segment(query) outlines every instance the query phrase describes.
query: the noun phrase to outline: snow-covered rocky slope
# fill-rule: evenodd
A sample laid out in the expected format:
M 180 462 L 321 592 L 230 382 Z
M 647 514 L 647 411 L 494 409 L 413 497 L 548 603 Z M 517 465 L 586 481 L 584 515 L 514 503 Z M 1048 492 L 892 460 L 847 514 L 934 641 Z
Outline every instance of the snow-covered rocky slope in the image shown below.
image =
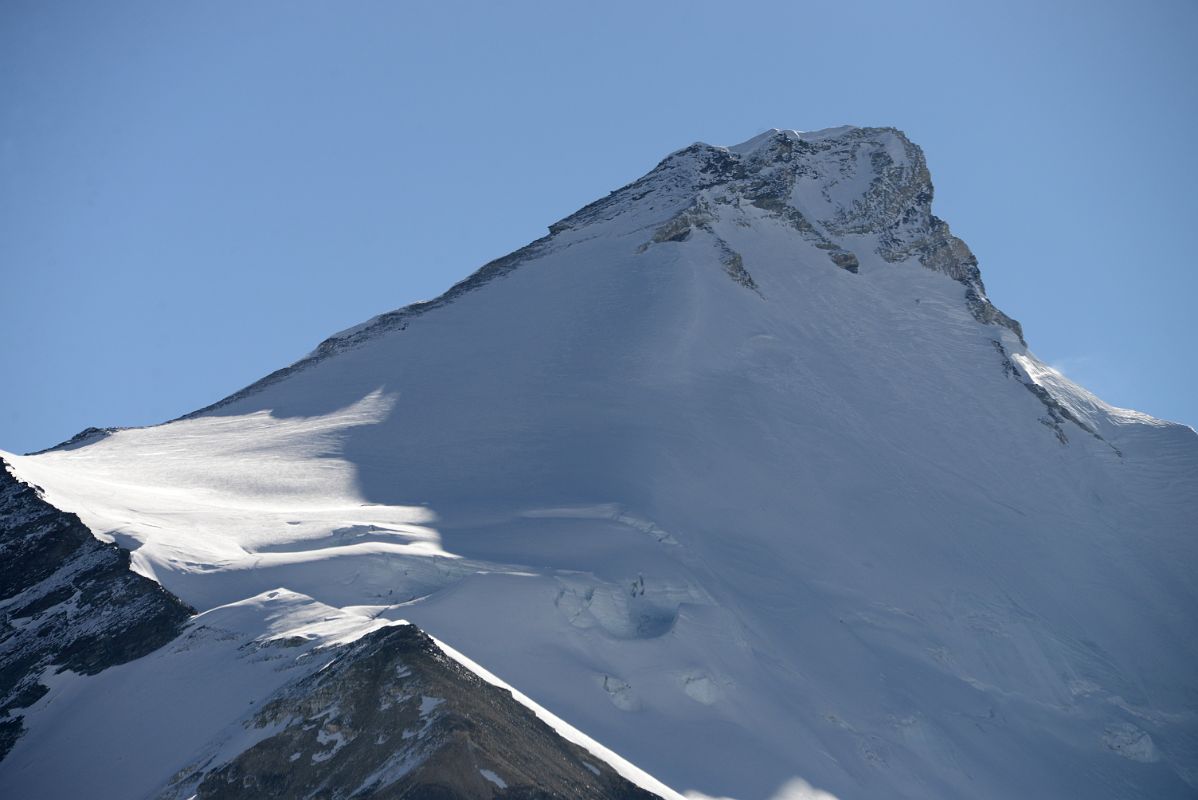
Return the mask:
M 52 665 L 84 674 L 96 674 L 109 667 L 142 657 L 177 637 L 191 610 L 153 581 L 129 571 L 129 554 L 115 545 L 98 541 L 76 516 L 54 508 L 39 497 L 35 488 L 17 480 L 0 458 L 0 760 L 4 757 L 23 731 L 23 719 L 17 710 L 30 706 L 48 690 L 39 678 Z
M 296 797 L 465 800 L 550 800 L 681 800 L 679 795 L 558 718 L 453 649 L 435 642 L 414 625 L 327 606 L 282 588 L 194 615 L 158 584 L 129 570 L 128 552 L 97 540 L 76 516 L 47 505 L 36 488 L 0 470 L 0 763 L 17 747 L 0 773 L 0 796 L 7 798 L 139 798 L 219 800 Z M 32 732 L 25 724 L 29 715 L 37 717 Z
M 811 133 L 774 130 L 733 148 L 694 145 L 671 155 L 645 177 L 550 227 L 549 236 L 488 265 L 438 299 L 384 315 L 330 338 L 307 358 L 206 409 L 156 428 L 93 432 L 41 455 L 4 457 L 56 507 L 76 514 L 99 537 L 131 550 L 133 567 L 205 614 L 238 612 L 248 630 L 267 625 L 266 593 L 281 590 L 366 627 L 408 619 L 667 784 L 702 796 L 884 798 L 1182 798 L 1198 793 L 1198 587 L 1198 437 L 1193 430 L 1107 405 L 1035 359 L 1017 324 L 989 303 L 972 253 L 931 211 L 932 187 L 922 153 L 897 130 L 847 127 Z M 28 733 L 0 766 L 0 794 L 40 764 L 96 772 L 95 739 L 110 753 L 131 722 L 69 711 L 89 703 L 170 704 L 195 664 L 136 678 L 138 666 L 182 645 L 180 640 L 150 657 L 91 677 L 58 682 L 25 715 Z M 262 702 L 282 681 L 266 667 L 226 689 Z

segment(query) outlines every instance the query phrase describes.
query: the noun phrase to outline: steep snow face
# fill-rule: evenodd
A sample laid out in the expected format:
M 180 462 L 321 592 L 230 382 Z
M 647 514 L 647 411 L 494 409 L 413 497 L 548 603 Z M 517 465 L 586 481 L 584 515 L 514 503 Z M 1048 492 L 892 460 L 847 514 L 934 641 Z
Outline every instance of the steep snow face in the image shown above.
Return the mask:
M 843 128 L 813 133 L 773 131 L 730 149 L 697 144 L 671 155 L 647 176 L 551 227 L 549 236 L 487 266 L 439 299 L 384 315 L 326 341 L 310 357 L 189 418 L 11 460 L 15 470 L 100 535 L 133 549 L 133 565 L 200 609 L 234 603 L 280 585 L 351 613 L 411 620 L 669 785 L 743 800 L 822 790 L 838 797 L 1190 797 L 1198 787 L 1198 645 L 1194 644 L 1198 439 L 1193 430 L 1110 407 L 1035 360 L 1015 323 L 989 304 L 971 252 L 931 212 L 932 188 L 921 151 L 894 129 Z

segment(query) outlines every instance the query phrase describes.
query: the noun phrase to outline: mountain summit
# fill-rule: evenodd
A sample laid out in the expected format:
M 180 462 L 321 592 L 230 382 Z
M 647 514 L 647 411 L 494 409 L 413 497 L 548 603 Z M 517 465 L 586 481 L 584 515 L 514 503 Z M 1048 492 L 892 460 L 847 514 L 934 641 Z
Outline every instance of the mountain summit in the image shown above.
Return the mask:
M 664 796 L 786 797 L 891 798 L 1191 797 L 1198 788 L 1198 645 L 1194 644 L 1198 437 L 1192 429 L 1107 405 L 1034 358 L 1018 324 L 989 302 L 974 255 L 931 210 L 933 188 L 923 153 L 896 129 L 843 127 L 814 132 L 771 130 L 733 148 L 696 144 L 671 154 L 646 176 L 552 225 L 546 237 L 488 264 L 438 298 L 384 314 L 325 340 L 312 354 L 211 406 L 155 428 L 90 432 L 37 456 L 5 456 L 15 476 L 103 540 L 129 551 L 132 569 L 239 637 L 374 652 L 357 642 L 395 620 L 409 620 L 627 760 L 605 762 L 645 790 Z M 145 660 L 174 658 L 182 638 L 151 655 L 93 676 L 59 675 L 22 714 L 26 731 L 0 766 L 0 794 L 104 785 L 108 764 L 73 742 L 144 737 L 138 706 Z M 193 645 L 228 676 L 210 713 L 188 712 L 189 738 L 154 737 L 155 748 L 130 750 L 121 769 L 148 777 L 122 797 L 192 786 L 171 773 L 244 774 L 258 729 L 244 707 L 293 697 L 298 688 L 214 636 Z M 364 758 L 347 701 L 324 716 L 322 759 L 298 749 L 312 786 L 348 769 L 338 758 Z M 199 678 L 184 669 L 155 676 L 152 697 L 194 692 Z M 330 796 L 370 796 L 372 783 L 333 786 Z
M 562 233 L 627 216 L 640 226 L 657 224 L 651 243 L 686 240 L 694 229 L 711 233 L 717 205 L 747 203 L 797 230 L 804 239 L 825 252 L 833 264 L 856 274 L 860 261 L 846 246 L 865 246 L 891 264 L 915 258 L 926 267 L 943 272 L 966 287 L 967 305 L 978 320 L 1005 325 L 1023 339 L 1019 324 L 992 306 L 986 297 L 976 260 L 965 243 L 951 234 L 947 225 L 931 213 L 933 189 L 922 151 L 898 129 L 842 127 L 812 132 L 773 129 L 731 148 L 698 143 L 669 155 L 650 174 L 550 226 L 550 235 L 486 266 L 435 300 L 398 309 L 331 337 L 306 359 L 263 380 L 263 384 L 323 356 L 404 324 L 413 316 L 448 303 L 553 247 Z M 728 274 L 748 288 L 756 287 L 739 256 L 716 237 Z M 861 235 L 873 235 L 873 241 L 861 241 Z M 223 403 L 244 396 L 244 390 Z

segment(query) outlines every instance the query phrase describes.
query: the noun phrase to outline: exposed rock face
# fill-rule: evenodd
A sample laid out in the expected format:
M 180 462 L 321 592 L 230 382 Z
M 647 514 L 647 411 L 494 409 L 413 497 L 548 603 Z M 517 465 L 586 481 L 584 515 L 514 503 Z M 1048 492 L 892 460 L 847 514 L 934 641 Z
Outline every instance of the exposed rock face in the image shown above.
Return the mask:
M 45 502 L 34 488 L 14 478 L 6 462 L 0 461 L 0 760 L 6 755 L 23 728 L 18 710 L 36 701 L 46 690 L 39 680 L 44 669 L 54 666 L 89 675 L 145 655 L 175 637 L 191 611 L 188 607 L 155 582 L 129 571 L 129 554 L 115 545 L 99 542 L 74 514 L 64 513 Z
M 308 797 L 335 798 L 548 798 L 636 800 L 655 797 L 616 774 L 608 765 L 560 737 L 507 692 L 488 683 L 445 655 L 427 635 L 409 624 L 382 628 L 345 647 L 330 666 L 285 688 L 252 719 L 254 728 L 282 729 L 227 762 L 181 780 L 170 796 L 193 796 L 206 800 Z
M 965 303 L 978 321 L 1005 326 L 1023 338 L 1019 324 L 993 306 L 986 296 L 976 258 L 963 241 L 951 234 L 948 224 L 931 213 L 933 187 L 922 151 L 895 128 L 851 128 L 811 139 L 792 131 L 771 131 L 731 151 L 699 144 L 668 157 L 652 174 L 620 193 L 650 181 L 680 183 L 675 173 L 689 171 L 696 197 L 710 197 L 718 205 L 738 205 L 748 202 L 798 230 L 809 242 L 826 251 L 834 265 L 857 273 L 860 261 L 847 244 L 852 237 L 870 237 L 877 252 L 890 263 L 916 258 L 925 267 L 946 274 L 966 287 Z M 662 230 L 696 224 L 694 210 L 689 208 Z M 591 219 L 597 209 L 589 207 L 558 225 L 560 229 Z M 673 241 L 685 234 L 675 229 Z M 654 241 L 662 241 L 660 229 Z

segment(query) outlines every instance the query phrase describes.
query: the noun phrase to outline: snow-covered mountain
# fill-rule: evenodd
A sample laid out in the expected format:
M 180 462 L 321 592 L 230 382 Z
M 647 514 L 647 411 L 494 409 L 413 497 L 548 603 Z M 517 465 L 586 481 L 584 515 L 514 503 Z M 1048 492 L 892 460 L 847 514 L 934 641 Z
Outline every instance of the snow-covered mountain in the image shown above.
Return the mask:
M 552 226 L 548 236 L 486 266 L 439 298 L 385 314 L 326 340 L 308 357 L 207 408 L 156 428 L 88 432 L 41 455 L 5 456 L 16 476 L 104 540 L 131 551 L 131 566 L 199 612 L 180 637 L 150 655 L 92 676 L 43 673 L 48 692 L 20 711 L 24 731 L 0 766 L 0 796 L 60 796 L 84 784 L 92 797 L 187 796 L 195 769 L 245 777 L 260 760 L 244 755 L 264 737 L 287 734 L 284 716 L 246 716 L 249 705 L 276 707 L 318 672 L 261 644 L 293 640 L 303 653 L 367 651 L 392 621 L 409 620 L 568 723 L 614 752 L 601 761 L 655 794 L 757 798 L 1182 798 L 1198 793 L 1198 433 L 1108 405 L 1035 359 L 1018 325 L 989 302 L 971 251 L 931 211 L 932 185 L 921 151 L 896 129 L 845 127 L 810 133 L 772 130 L 734 148 L 697 144 L 672 154 L 648 175 Z M 296 757 L 330 797 L 367 796 L 382 785 L 349 781 L 354 725 L 342 724 Z

